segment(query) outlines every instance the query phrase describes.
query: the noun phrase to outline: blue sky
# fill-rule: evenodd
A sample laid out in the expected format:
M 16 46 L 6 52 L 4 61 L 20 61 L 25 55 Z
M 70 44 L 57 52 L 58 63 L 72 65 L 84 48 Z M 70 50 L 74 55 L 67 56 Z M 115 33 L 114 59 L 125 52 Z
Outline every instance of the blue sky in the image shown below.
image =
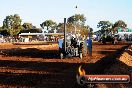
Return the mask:
M 57 22 L 57 23 L 62 22 L 63 22 L 63 18 L 67 18 L 75 14 L 76 13 L 84 14 L 87 19 L 86 24 L 87 25 L 88 25 L 94 29 L 94 31 L 98 30 L 97 27 L 97 23 L 101 20 L 108 20 L 113 23 L 114 23 L 119 20 L 123 20 L 124 21 L 128 24 L 128 28 L 132 28 L 132 10 L 131 12 L 132 4 L 132 0 L 1 0 L 0 5 L 0 26 L 2 26 L 2 23 L 6 16 L 9 15 L 15 14 L 19 14 L 22 20 L 22 23 L 27 22 L 34 23 L 32 24 L 40 28 L 39 24 L 46 20 L 51 19 Z M 78 9 L 75 9 L 76 4 L 78 7 Z

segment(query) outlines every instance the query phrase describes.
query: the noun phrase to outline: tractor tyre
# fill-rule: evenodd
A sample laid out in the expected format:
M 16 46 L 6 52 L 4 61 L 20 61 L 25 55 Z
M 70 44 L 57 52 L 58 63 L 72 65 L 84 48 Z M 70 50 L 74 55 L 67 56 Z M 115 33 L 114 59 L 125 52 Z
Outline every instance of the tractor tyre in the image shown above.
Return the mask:
M 80 59 L 84 58 L 83 57 L 83 54 L 81 52 L 79 55 Z
M 62 53 L 60 53 L 60 59 L 63 59 L 64 58 L 64 54 Z

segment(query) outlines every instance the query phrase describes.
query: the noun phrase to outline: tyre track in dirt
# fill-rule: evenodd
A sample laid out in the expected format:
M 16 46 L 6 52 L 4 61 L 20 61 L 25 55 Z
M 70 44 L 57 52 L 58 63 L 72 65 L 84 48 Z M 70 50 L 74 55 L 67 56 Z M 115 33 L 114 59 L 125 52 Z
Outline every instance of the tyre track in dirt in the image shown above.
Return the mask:
M 87 74 L 105 74 L 105 70 L 110 68 L 111 66 L 111 64 L 113 64 L 117 62 L 114 55 L 116 55 L 117 58 L 121 53 L 123 51 L 119 51 L 124 49 L 128 46 L 126 45 L 94 45 L 93 48 L 93 56 L 91 59 L 89 56 L 81 60 L 79 58 L 65 59 L 61 60 L 57 57 L 52 54 L 57 53 L 56 51 L 55 52 L 51 50 L 51 53 L 50 50 L 48 55 L 50 55 L 51 54 L 53 56 L 45 56 L 47 53 L 45 55 L 44 51 L 48 51 L 46 49 L 46 47 L 43 51 L 43 49 L 36 49 L 36 46 L 34 47 L 35 49 L 32 49 L 32 47 L 28 48 L 27 46 L 23 46 L 25 47 L 27 47 L 29 51 L 28 51 L 24 48 L 23 50 L 22 46 L 12 46 L 12 48 L 9 46 L 7 50 L 5 47 L 1 48 L 2 51 L 4 48 L 4 53 L 8 55 L 7 56 L 3 56 L 3 54 L 0 54 L 1 55 L 0 58 L 0 83 L 2 87 L 20 87 L 27 88 L 31 87 L 42 88 L 79 88 L 79 87 L 76 82 L 76 76 L 78 72 L 78 68 L 81 64 L 84 69 L 85 69 Z M 17 48 L 16 52 L 13 51 L 13 53 L 8 51 L 12 51 L 15 47 Z M 23 51 L 25 52 L 22 56 L 21 53 Z M 41 53 L 36 55 L 35 54 L 35 53 Z M 54 48 L 54 50 L 58 49 L 56 48 Z M 26 54 L 29 52 L 30 52 L 30 54 Z M 33 54 L 33 57 L 29 57 L 32 56 Z M 21 48 L 21 49 L 17 49 L 19 48 Z M 16 53 L 17 51 L 17 55 Z

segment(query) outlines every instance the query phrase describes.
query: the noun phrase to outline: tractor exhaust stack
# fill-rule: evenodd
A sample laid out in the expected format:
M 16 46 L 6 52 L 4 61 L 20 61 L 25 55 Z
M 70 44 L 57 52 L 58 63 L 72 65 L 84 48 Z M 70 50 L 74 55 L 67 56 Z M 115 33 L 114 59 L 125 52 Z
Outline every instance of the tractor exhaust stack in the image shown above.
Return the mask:
M 66 53 L 66 33 L 67 35 L 66 28 L 66 18 L 64 18 L 64 50 Z

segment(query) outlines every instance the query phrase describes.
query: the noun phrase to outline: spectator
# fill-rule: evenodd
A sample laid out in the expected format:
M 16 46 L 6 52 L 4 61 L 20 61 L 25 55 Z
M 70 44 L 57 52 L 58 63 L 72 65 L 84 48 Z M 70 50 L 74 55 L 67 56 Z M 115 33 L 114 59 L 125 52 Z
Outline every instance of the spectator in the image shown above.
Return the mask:
M 59 52 L 62 52 L 63 48 L 63 38 L 59 38 L 61 39 L 58 39 L 59 47 Z
M 91 57 L 92 55 L 92 39 L 88 37 L 87 41 L 87 45 L 88 53 Z

